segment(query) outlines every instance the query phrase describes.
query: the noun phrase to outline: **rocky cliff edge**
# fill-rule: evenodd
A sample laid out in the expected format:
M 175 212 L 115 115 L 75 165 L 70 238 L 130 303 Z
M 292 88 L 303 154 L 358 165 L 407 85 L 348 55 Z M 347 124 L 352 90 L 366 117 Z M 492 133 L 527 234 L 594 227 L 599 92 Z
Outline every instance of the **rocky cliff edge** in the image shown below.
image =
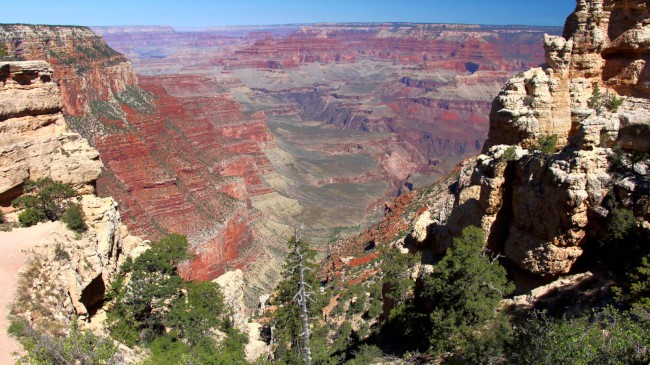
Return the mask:
M 33 249 L 32 263 L 27 266 L 26 271 L 36 268 L 37 276 L 32 283 L 24 288 L 18 298 L 30 298 L 30 306 L 45 305 L 53 316 L 48 319 L 70 320 L 76 316 L 87 318 L 102 300 L 111 280 L 126 257 L 136 255 L 146 248 L 141 239 L 130 235 L 121 221 L 116 202 L 111 198 L 100 198 L 94 195 L 95 180 L 100 176 L 102 165 L 98 153 L 78 134 L 69 131 L 61 111 L 64 105 L 58 85 L 52 80 L 52 67 L 45 61 L 18 61 L 14 62 L 0 62 L 0 204 L 4 211 L 11 212 L 10 204 L 12 200 L 23 193 L 23 183 L 28 179 L 49 178 L 71 184 L 81 195 L 77 200 L 85 214 L 88 231 L 79 236 L 61 226 L 46 240 Z M 34 308 L 20 307 L 21 314 L 36 322 L 47 318 L 40 318 Z
M 436 218 L 428 227 L 427 239 L 440 250 L 450 245 L 450 235 L 457 235 L 467 224 L 483 227 L 488 233 L 488 247 L 503 253 L 519 267 L 533 274 L 549 277 L 568 273 L 587 245 L 603 238 L 605 225 L 614 205 L 632 210 L 641 228 L 650 229 L 648 154 L 650 150 L 650 95 L 647 56 L 650 45 L 649 10 L 645 1 L 578 0 L 575 12 L 567 19 L 563 37 L 545 36 L 547 66 L 543 68 L 534 68 L 511 79 L 494 100 L 491 115 L 489 137 L 480 156 L 466 164 L 454 186 L 428 202 L 428 208 Z M 556 146 L 557 152 L 541 152 L 544 140 Z M 454 206 L 441 214 L 445 206 Z

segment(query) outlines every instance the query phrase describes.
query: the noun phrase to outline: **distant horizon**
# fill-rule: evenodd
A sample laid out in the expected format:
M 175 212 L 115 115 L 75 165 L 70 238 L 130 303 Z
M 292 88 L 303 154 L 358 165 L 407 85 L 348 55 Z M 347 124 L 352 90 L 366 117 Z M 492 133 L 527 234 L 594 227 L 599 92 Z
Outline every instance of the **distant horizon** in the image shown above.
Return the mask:
M 484 27 L 520 27 L 543 28 L 561 28 L 565 24 L 557 25 L 542 25 L 520 24 L 461 23 L 437 22 L 417 22 L 395 21 L 341 21 L 339 22 L 308 22 L 265 24 L 242 24 L 220 25 L 194 26 L 175 26 L 167 24 L 126 24 L 104 25 L 76 25 L 54 24 L 30 24 L 32 25 L 55 26 L 78 26 L 92 28 L 130 27 L 136 28 L 141 27 L 156 27 L 178 29 L 199 29 L 222 28 L 253 28 L 276 27 L 293 27 L 315 25 L 333 25 L 338 24 L 357 25 L 376 25 L 385 24 L 408 25 L 472 25 Z M 31 23 L 22 23 L 26 25 Z M 7 23 L 0 23 L 1 24 L 9 24 Z
M 447 0 L 408 0 L 398 3 L 392 0 L 333 0 L 326 2 L 298 2 L 294 0 L 244 0 L 234 1 L 212 0 L 187 0 L 182 3 L 172 0 L 114 0 L 110 1 L 62 0 L 53 5 L 51 1 L 31 0 L 29 11 L 25 11 L 24 5 L 14 2 L 4 4 L 1 24 L 73 25 L 93 27 L 120 26 L 169 26 L 176 29 L 183 28 L 249 27 L 305 25 L 329 23 L 401 23 L 424 24 L 464 24 L 498 26 L 522 26 L 561 27 L 567 17 L 575 7 L 575 0 L 553 0 L 537 1 L 506 0 L 495 2 L 486 2 L 482 0 L 468 0 L 451 2 Z

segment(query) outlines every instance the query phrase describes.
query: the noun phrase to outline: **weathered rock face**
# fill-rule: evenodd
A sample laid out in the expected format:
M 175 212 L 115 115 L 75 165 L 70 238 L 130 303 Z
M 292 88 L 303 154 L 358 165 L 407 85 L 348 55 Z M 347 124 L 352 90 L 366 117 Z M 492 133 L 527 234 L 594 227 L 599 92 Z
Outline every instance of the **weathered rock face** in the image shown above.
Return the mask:
M 646 65 L 650 27 L 646 22 L 650 15 L 647 3 L 639 0 L 624 1 L 597 0 L 592 1 L 580 0 L 576 10 L 567 20 L 562 37 L 545 36 L 544 44 L 548 68 L 531 70 L 511 80 L 494 101 L 491 114 L 489 138 L 484 148 L 484 152 L 493 145 L 521 143 L 525 147 L 529 146 L 536 137 L 547 134 L 558 134 L 558 146 L 563 146 L 570 137 L 580 138 L 581 123 L 592 123 L 600 102 L 607 104 L 615 94 L 625 96 L 632 108 L 608 119 L 615 123 L 623 123 L 620 129 L 644 130 L 648 134 L 648 119 L 642 116 L 647 109 L 643 100 L 650 97 L 650 74 Z M 631 143 L 622 134 L 619 143 L 625 148 L 647 151 L 647 144 Z M 602 95 L 600 100 L 592 100 L 595 85 L 599 85 Z
M 101 172 L 102 165 L 98 153 L 78 134 L 69 131 L 61 111 L 64 105 L 59 89 L 53 78 L 53 68 L 46 61 L 13 61 L 0 63 L 0 179 L 0 202 L 4 205 L 22 193 L 21 186 L 26 179 L 36 179 L 45 177 L 71 184 L 83 195 L 79 202 L 85 214 L 89 230 L 79 238 L 59 224 L 52 234 L 35 251 L 39 284 L 22 289 L 35 298 L 39 298 L 39 291 L 61 294 L 59 301 L 49 297 L 45 304 L 55 315 L 57 319 L 67 321 L 74 315 L 88 316 L 90 310 L 103 300 L 106 289 L 126 256 L 137 256 L 142 250 L 142 240 L 129 234 L 127 228 L 121 222 L 116 202 L 111 198 L 100 198 L 93 195 L 95 183 Z M 20 314 L 30 316 L 31 311 Z
M 451 214 L 448 227 L 456 234 L 469 223 L 483 227 L 489 234 L 488 240 L 490 245 L 502 251 L 520 267 L 530 272 L 544 276 L 568 273 L 576 259 L 581 255 L 593 209 L 598 207 L 611 188 L 612 178 L 607 172 L 608 168 L 607 151 L 600 149 L 593 151 L 566 151 L 556 155 L 547 156 L 518 149 L 518 158 L 514 161 L 507 161 L 502 157 L 508 146 L 495 146 L 485 155 L 479 156 L 471 180 L 472 184 L 460 192 L 459 208 Z
M 617 145 L 627 152 L 642 153 L 650 151 L 647 140 L 650 136 L 649 112 L 645 77 L 642 71 L 649 45 L 645 40 L 650 32 L 647 3 L 638 1 L 621 2 L 596 0 L 592 1 L 578 1 L 577 11 L 568 18 L 563 37 L 545 36 L 547 65 L 546 69 L 532 69 L 510 80 L 494 101 L 491 115 L 489 138 L 473 169 L 471 185 L 460 191 L 457 208 L 453 211 L 445 228 L 456 234 L 467 224 L 481 225 L 489 233 L 488 244 L 504 252 L 512 261 L 525 270 L 545 277 L 568 273 L 590 239 L 604 223 L 609 208 L 601 206 L 607 195 L 633 211 L 642 220 L 648 220 L 648 175 L 644 173 L 648 160 L 638 162 L 638 166 L 612 167 L 612 147 Z M 539 136 L 559 136 L 557 146 L 563 151 L 548 156 L 520 149 L 532 147 Z M 515 156 L 506 160 L 503 155 L 509 147 L 504 145 L 514 145 Z M 614 104 L 619 95 L 626 99 L 621 107 Z
M 84 195 L 80 202 L 90 228 L 77 245 L 72 242 L 63 245 L 65 249 L 69 250 L 71 259 L 68 275 L 68 291 L 77 315 L 87 315 L 89 310 L 103 301 L 107 289 L 117 273 L 121 264 L 128 257 L 135 258 L 148 248 L 141 238 L 130 235 L 126 226 L 121 223 L 120 215 L 117 202 L 111 198 L 100 198 L 93 195 Z
M 244 113 L 236 101 L 223 95 L 206 95 L 193 87 L 202 84 L 212 90 L 206 79 L 163 78 L 157 86 L 145 81 L 148 91 L 139 87 L 129 60 L 105 44 L 101 37 L 84 27 L 61 27 L 17 25 L 0 26 L 0 43 L 4 43 L 9 58 L 47 59 L 54 65 L 47 75 L 61 84 L 61 91 L 52 91 L 59 110 L 62 106 L 67 122 L 97 149 L 105 165 L 104 173 L 96 183 L 99 194 L 114 197 L 119 201 L 123 219 L 135 234 L 156 240 L 166 232 L 177 232 L 187 235 L 198 257 L 182 271 L 186 278 L 210 280 L 224 272 L 228 261 L 234 267 L 243 267 L 256 257 L 255 239 L 248 225 L 260 216 L 251 211 L 250 197 L 274 191 L 259 178 L 271 168 L 261 149 L 273 139 L 265 124 L 264 114 Z M 84 177 L 77 166 L 69 163 L 63 167 L 76 177 Z M 76 157 L 75 145 L 68 143 L 61 151 Z M 57 169 L 57 163 L 46 162 L 37 168 Z M 98 179 L 100 162 L 92 161 L 97 164 L 97 172 L 89 181 Z M 65 126 L 60 113 L 60 128 Z M 66 181 L 65 177 L 52 176 L 57 179 Z
M 224 303 L 229 306 L 232 311 L 231 322 L 237 329 L 249 336 L 249 340 L 245 347 L 245 354 L 248 361 L 253 362 L 261 356 L 267 356 L 271 354 L 271 348 L 261 338 L 261 324 L 248 321 L 250 314 L 244 295 L 246 285 L 243 272 L 239 269 L 233 271 L 229 271 L 212 281 L 219 285 L 224 296 Z
M 427 189 L 410 195 L 409 209 L 402 209 L 400 213 L 389 212 L 379 228 L 367 232 L 361 237 L 364 244 L 370 240 L 378 245 L 395 241 L 395 231 L 413 227 L 410 237 L 415 243 L 430 245 L 437 253 L 452 245 L 451 237 L 459 235 L 463 228 L 473 224 L 486 230 L 488 248 L 503 254 L 520 269 L 546 279 L 569 273 L 586 246 L 601 241 L 613 203 L 633 211 L 638 221 L 647 229 L 650 218 L 650 178 L 647 172 L 650 161 L 644 153 L 650 152 L 650 111 L 644 66 L 649 45 L 646 39 L 650 29 L 647 3 L 640 1 L 579 0 L 575 13 L 568 18 L 563 37 L 544 36 L 547 66 L 520 73 L 509 81 L 492 103 L 489 137 L 483 148 L 483 154 L 462 164 L 459 172 Z M 557 146 L 559 152 L 546 154 L 534 150 L 538 137 L 558 135 Z
M 51 226 L 48 236 L 42 236 L 42 241 L 36 242 L 29 263 L 22 269 L 27 281 L 19 281 L 18 296 L 21 307 L 15 307 L 13 314 L 25 318 L 35 325 L 51 329 L 64 324 L 68 325 L 79 318 L 81 324 L 94 319 L 93 315 L 103 302 L 107 291 L 120 266 L 127 257 L 135 258 L 149 247 L 140 238 L 130 235 L 125 225 L 121 224 L 116 202 L 111 198 L 100 198 L 93 195 L 85 195 L 77 199 L 86 216 L 87 231 L 80 236 L 68 229 L 60 222 L 46 223 Z
M 102 165 L 97 151 L 91 148 L 79 134 L 69 131 L 61 112 L 63 101 L 56 83 L 52 79 L 53 68 L 45 61 L 25 61 L 23 62 L 0 62 L 0 142 L 0 204 L 7 205 L 19 194 L 22 183 L 26 180 L 46 177 L 72 184 L 79 191 L 85 193 L 94 193 L 94 183 L 100 174 Z
M 65 108 L 66 116 L 81 116 L 87 114 L 92 100 L 111 100 L 115 94 L 125 91 L 128 86 L 135 84 L 137 80 L 130 63 L 124 56 L 107 46 L 101 38 L 86 27 L 62 26 L 7 25 L 0 25 L 0 43 L 4 43 L 8 55 L 13 59 L 45 60 L 53 65 L 54 72 L 52 77 L 59 80 Z

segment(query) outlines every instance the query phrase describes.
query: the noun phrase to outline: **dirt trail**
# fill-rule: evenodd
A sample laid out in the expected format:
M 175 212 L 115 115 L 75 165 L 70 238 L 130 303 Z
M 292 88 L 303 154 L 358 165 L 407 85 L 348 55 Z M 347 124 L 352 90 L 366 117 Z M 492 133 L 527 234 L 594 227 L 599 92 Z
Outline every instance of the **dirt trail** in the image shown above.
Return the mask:
M 9 307 L 14 297 L 17 283 L 17 276 L 18 272 L 25 262 L 28 256 L 23 251 L 49 242 L 62 231 L 62 225 L 58 222 L 50 222 L 27 228 L 17 228 L 10 232 L 0 232 L 0 336 L 0 364 L 14 364 L 14 359 L 10 353 L 23 350 L 18 342 L 7 334 Z

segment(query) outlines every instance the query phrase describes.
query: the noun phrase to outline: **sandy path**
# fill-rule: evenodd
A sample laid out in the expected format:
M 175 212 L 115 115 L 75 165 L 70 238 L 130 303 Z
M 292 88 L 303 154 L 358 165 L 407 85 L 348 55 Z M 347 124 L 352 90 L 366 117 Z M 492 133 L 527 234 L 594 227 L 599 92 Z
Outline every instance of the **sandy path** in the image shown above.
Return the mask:
M 7 333 L 9 322 L 8 318 L 9 310 L 9 306 L 15 294 L 17 282 L 17 273 L 26 261 L 27 255 L 22 250 L 30 248 L 47 243 L 61 232 L 63 226 L 58 222 L 50 222 L 27 228 L 17 228 L 10 232 L 0 232 L 0 351 L 0 364 L 14 364 L 14 359 L 11 355 L 12 352 L 22 350 L 21 346 L 11 337 Z

